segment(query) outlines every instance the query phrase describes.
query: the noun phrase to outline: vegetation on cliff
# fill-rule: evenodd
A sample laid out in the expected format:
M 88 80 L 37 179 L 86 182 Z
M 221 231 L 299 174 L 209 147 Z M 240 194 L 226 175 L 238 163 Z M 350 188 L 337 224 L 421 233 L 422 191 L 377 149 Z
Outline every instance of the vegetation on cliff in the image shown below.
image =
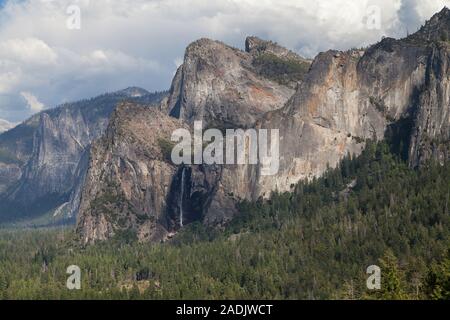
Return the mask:
M 275 81 L 283 85 L 288 85 L 292 82 L 296 82 L 300 81 L 307 72 L 310 66 L 309 63 L 291 59 L 283 59 L 273 54 L 269 53 L 264 53 L 259 55 L 254 59 L 253 64 L 259 74 L 267 78 Z

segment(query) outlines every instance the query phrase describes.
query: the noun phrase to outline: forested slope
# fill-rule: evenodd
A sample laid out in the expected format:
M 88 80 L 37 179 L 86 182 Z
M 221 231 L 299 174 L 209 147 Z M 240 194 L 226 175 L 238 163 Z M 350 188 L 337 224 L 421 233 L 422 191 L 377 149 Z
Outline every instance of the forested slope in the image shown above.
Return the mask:
M 0 295 L 4 298 L 84 298 L 209 299 L 214 298 L 337 299 L 342 298 L 365 299 L 449 299 L 450 283 L 450 218 L 448 209 L 450 192 L 450 166 L 429 163 L 418 170 L 410 169 L 384 142 L 379 144 L 369 143 L 362 155 L 355 159 L 345 158 L 339 168 L 329 171 L 321 178 L 308 183 L 299 183 L 292 193 L 274 194 L 270 201 L 240 204 L 241 214 L 222 230 L 209 229 L 199 224 L 192 224 L 168 242 L 160 244 L 139 244 L 135 242 L 136 235 L 126 232 L 109 241 L 84 248 L 78 247 L 71 232 L 62 230 L 17 232 L 0 231 Z M 374 263 L 382 268 L 382 290 L 369 292 L 366 288 L 366 268 Z M 66 268 L 73 264 L 80 266 L 82 273 L 82 290 L 68 291 L 65 286 L 67 277 Z

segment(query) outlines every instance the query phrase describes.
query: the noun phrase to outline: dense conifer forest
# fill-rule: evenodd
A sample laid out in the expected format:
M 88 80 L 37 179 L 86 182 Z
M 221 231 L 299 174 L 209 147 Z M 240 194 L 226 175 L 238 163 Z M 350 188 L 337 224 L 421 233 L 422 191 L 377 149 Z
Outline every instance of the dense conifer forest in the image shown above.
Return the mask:
M 450 164 L 429 163 L 418 169 L 412 169 L 384 142 L 376 144 L 369 142 L 361 156 L 354 158 L 347 156 L 338 168 L 329 170 L 322 178 L 297 184 L 290 193 L 273 194 L 270 200 L 261 200 L 255 203 L 240 203 L 241 214 L 221 229 L 208 229 L 197 223 L 189 225 L 171 240 L 160 244 L 137 244 L 133 232 L 118 234 L 113 240 L 86 247 L 80 247 L 71 229 L 0 230 L 0 298 L 9 299 L 450 299 Z M 374 264 L 381 268 L 381 290 L 366 289 L 366 267 Z M 81 270 L 81 290 L 66 289 L 67 269 L 71 265 L 78 265 Z

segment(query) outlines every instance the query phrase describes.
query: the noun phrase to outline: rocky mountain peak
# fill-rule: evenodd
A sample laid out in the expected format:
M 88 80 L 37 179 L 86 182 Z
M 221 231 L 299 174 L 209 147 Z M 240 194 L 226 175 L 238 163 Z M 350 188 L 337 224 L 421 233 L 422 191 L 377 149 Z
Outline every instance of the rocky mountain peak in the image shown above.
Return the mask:
M 171 192 L 174 177 L 177 171 L 176 167 L 168 161 L 168 153 L 172 147 L 170 137 L 174 130 L 181 128 L 187 128 L 180 120 L 169 116 L 152 107 L 128 102 L 119 104 L 112 115 L 106 133 L 103 137 L 92 144 L 90 155 L 90 163 L 82 193 L 80 205 L 80 214 L 78 218 L 78 231 L 84 243 L 107 239 L 116 232 L 122 230 L 132 230 L 136 231 L 140 240 L 158 240 L 163 239 L 171 228 L 171 222 L 166 213 L 168 199 L 166 195 Z
M 272 54 L 279 58 L 284 59 L 305 62 L 309 62 L 311 61 L 302 57 L 296 53 L 271 41 L 263 40 L 255 36 L 248 36 L 245 41 L 245 51 L 253 55 L 257 55 L 261 54 L 266 53 Z
M 447 162 L 450 154 L 449 102 L 450 82 L 450 52 L 446 35 L 449 29 L 449 11 L 446 7 L 415 34 L 400 40 L 386 38 L 365 50 L 327 51 L 319 54 L 312 63 L 278 44 L 255 37 L 247 37 L 244 51 L 213 40 L 202 38 L 187 46 L 183 62 L 173 80 L 169 95 L 158 107 L 151 107 L 140 98 L 130 99 L 115 95 L 111 101 L 102 97 L 81 107 L 64 109 L 35 119 L 27 141 L 21 142 L 10 138 L 17 128 L 0 136 L 0 148 L 8 152 L 0 166 L 0 182 L 8 180 L 8 184 L 0 185 L 12 201 L 9 209 L 17 204 L 17 195 L 25 195 L 29 204 L 31 196 L 59 193 L 58 205 L 65 203 L 69 194 L 80 200 L 70 207 L 79 210 L 77 230 L 84 243 L 107 239 L 123 231 L 135 231 L 141 241 L 159 241 L 167 238 L 184 226 L 195 221 L 210 225 L 222 225 L 238 213 L 236 204 L 243 200 L 254 201 L 260 198 L 268 198 L 274 191 L 290 193 L 299 181 L 319 177 L 331 167 L 335 167 L 348 154 L 360 155 L 368 139 L 379 140 L 395 136 L 394 146 L 415 166 L 431 159 Z M 262 175 L 260 164 L 222 165 L 175 165 L 169 160 L 174 144 L 171 140 L 171 133 L 178 128 L 190 129 L 193 122 L 202 119 L 204 128 L 230 129 L 249 128 L 276 130 L 279 134 L 279 170 L 272 176 Z M 143 89 L 133 87 L 124 90 L 124 94 L 132 96 L 145 94 Z M 75 159 L 79 162 L 72 165 L 60 159 Z M 67 176 L 72 178 L 71 185 L 61 193 L 62 188 L 68 185 Z M 85 135 L 100 127 L 94 136 Z M 0 206 L 9 199 L 0 197 Z M 94 117 L 89 111 L 96 111 L 100 116 Z M 117 106 L 122 100 L 133 100 Z
M 128 97 L 135 98 L 142 97 L 146 95 L 150 94 L 148 91 L 142 88 L 138 87 L 128 87 L 128 88 L 118 91 L 118 94 L 121 94 Z
M 428 41 L 450 41 L 450 8 L 444 7 L 441 11 L 432 16 L 417 32 L 408 37 L 408 39 Z
M 224 55 L 235 55 L 244 60 L 246 57 L 245 53 L 238 49 L 230 46 L 220 41 L 214 40 L 207 38 L 200 38 L 187 46 L 185 53 L 185 61 L 192 61 L 201 59 L 206 64 L 210 64 L 214 66 L 215 64 L 219 63 L 218 59 L 222 59 Z
M 449 28 L 450 22 L 450 9 L 446 7 L 444 7 L 441 11 L 432 16 L 432 18 L 426 22 L 425 27 L 430 28 L 434 27 L 441 28 Z
M 252 65 L 253 56 L 245 52 L 227 45 L 219 41 L 202 38 L 192 43 L 187 47 L 183 64 L 178 70 L 173 80 L 168 101 L 167 108 L 170 115 L 191 122 L 195 120 L 204 120 L 205 125 L 220 124 L 221 127 L 230 127 L 237 126 L 247 127 L 265 112 L 276 109 L 281 108 L 294 91 L 290 88 L 260 74 Z

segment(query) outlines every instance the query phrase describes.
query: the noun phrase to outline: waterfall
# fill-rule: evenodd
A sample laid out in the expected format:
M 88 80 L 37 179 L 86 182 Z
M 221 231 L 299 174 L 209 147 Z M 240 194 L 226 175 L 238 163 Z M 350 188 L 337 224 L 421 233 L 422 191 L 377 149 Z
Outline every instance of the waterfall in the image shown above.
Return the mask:
M 181 185 L 181 190 L 179 207 L 180 213 L 180 226 L 183 227 L 183 202 L 184 194 L 185 176 L 185 170 L 184 166 L 182 170 Z

